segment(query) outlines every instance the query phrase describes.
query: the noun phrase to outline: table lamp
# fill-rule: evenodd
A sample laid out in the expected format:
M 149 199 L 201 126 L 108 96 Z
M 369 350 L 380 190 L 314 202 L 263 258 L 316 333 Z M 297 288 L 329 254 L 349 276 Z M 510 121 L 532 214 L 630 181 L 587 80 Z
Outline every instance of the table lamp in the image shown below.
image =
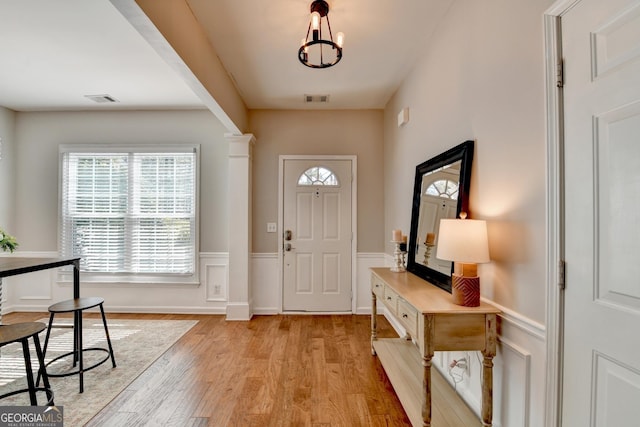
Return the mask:
M 455 304 L 470 307 L 480 306 L 480 280 L 477 274 L 477 263 L 485 263 L 490 261 L 489 256 L 486 221 L 482 220 L 458 219 L 442 219 L 440 223 L 436 257 L 440 259 L 454 262 L 454 272 L 452 276 L 452 296 Z

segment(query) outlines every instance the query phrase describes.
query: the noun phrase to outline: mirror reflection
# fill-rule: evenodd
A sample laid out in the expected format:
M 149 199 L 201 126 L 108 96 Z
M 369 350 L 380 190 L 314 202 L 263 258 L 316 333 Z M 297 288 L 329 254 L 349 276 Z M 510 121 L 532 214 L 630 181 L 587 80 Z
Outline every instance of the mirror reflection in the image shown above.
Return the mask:
M 453 262 L 441 260 L 435 257 L 437 250 L 437 239 L 439 231 L 440 219 L 456 218 L 461 160 L 423 174 L 420 196 L 419 218 L 415 252 L 415 262 L 431 268 L 444 274 L 450 274 Z
M 468 199 L 474 142 L 470 139 L 416 166 L 411 219 L 411 227 L 408 244 L 407 265 L 407 270 L 433 284 L 451 292 L 451 284 L 452 262 L 441 260 L 436 258 L 440 220 L 447 218 L 456 218 L 461 211 L 468 212 Z

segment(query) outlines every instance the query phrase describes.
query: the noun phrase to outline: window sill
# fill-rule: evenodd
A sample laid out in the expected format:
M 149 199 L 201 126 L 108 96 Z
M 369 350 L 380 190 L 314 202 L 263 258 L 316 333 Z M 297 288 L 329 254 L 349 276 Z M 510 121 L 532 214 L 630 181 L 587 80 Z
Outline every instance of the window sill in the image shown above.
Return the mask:
M 201 283 L 197 275 L 141 275 L 129 274 L 115 275 L 90 273 L 84 272 L 80 272 L 81 287 L 185 287 L 199 287 Z M 58 274 L 57 282 L 60 286 L 67 287 L 73 286 L 73 275 L 72 271 L 64 271 L 60 270 Z

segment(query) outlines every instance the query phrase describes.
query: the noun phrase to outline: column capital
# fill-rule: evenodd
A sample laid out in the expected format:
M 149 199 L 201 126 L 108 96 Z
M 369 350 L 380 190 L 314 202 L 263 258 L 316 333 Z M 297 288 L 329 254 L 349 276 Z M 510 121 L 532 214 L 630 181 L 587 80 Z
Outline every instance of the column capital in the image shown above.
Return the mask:
M 252 150 L 256 140 L 253 134 L 236 135 L 232 134 L 225 134 L 225 138 L 229 143 L 229 158 L 242 157 L 251 157 Z
M 251 144 L 251 145 L 255 144 L 256 140 L 255 136 L 252 134 L 246 134 L 238 135 L 230 133 L 226 133 L 224 136 L 227 141 L 231 143 L 240 143 Z

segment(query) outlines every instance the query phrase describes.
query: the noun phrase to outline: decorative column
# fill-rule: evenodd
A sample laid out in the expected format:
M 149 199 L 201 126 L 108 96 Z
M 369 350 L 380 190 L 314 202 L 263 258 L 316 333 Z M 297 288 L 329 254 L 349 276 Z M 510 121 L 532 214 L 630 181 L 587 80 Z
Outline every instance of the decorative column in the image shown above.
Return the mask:
M 252 233 L 252 150 L 255 140 L 253 134 L 237 135 L 226 134 L 225 138 L 229 143 L 229 168 L 228 177 L 229 193 L 228 197 L 229 219 L 228 223 L 229 227 L 228 247 L 229 253 L 229 287 L 227 307 L 227 320 L 250 320 L 252 316 L 251 273 Z

